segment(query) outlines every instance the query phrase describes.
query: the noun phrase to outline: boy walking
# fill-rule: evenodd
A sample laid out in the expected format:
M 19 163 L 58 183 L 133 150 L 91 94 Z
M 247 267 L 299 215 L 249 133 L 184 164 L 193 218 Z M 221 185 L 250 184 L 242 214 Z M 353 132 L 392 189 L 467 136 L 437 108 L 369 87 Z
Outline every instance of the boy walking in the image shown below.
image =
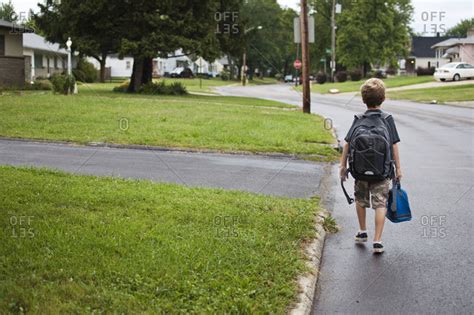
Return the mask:
M 390 186 L 390 179 L 395 178 L 399 181 L 402 176 L 399 153 L 397 144 L 400 140 L 393 117 L 380 109 L 385 97 L 385 85 L 381 79 L 372 78 L 366 81 L 361 88 L 362 98 L 367 107 L 367 112 L 355 116 L 353 123 L 346 137 L 340 164 L 340 176 L 343 181 L 347 179 L 349 171 L 355 179 L 355 194 L 356 208 L 359 224 L 359 231 L 355 237 L 355 242 L 366 242 L 368 237 L 366 226 L 366 208 L 372 207 L 375 211 L 375 231 L 373 241 L 373 247 L 374 253 L 383 253 L 384 249 L 381 239 L 385 219 L 387 202 Z M 346 168 L 349 161 L 349 170 Z

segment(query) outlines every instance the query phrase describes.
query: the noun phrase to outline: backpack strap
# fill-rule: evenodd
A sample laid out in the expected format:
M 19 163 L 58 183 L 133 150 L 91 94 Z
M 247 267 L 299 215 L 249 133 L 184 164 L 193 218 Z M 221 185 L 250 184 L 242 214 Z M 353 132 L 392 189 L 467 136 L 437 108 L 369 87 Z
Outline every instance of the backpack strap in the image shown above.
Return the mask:
M 381 114 L 381 118 L 385 120 L 392 116 L 392 115 L 385 112 L 382 112 Z
M 341 178 L 341 186 L 348 203 L 351 204 L 354 202 L 354 198 L 351 198 L 348 194 L 344 186 L 344 182 Z

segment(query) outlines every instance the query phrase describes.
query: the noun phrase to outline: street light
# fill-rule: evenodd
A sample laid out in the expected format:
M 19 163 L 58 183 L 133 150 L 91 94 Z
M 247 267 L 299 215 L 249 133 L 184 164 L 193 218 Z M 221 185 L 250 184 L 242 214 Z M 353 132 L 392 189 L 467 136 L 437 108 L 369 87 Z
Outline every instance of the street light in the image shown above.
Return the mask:
M 71 51 L 72 41 L 70 37 L 68 37 L 68 39 L 66 43 L 68 55 L 68 75 L 71 75 L 72 73 L 72 68 L 71 55 Z
M 241 73 L 241 77 L 242 85 L 245 86 L 246 84 L 246 57 L 247 53 L 246 48 L 244 45 L 243 59 L 243 63 Z M 260 25 L 259 26 L 253 27 L 247 28 L 249 29 L 244 30 L 244 35 L 245 35 L 249 32 L 255 29 L 260 30 L 264 27 Z

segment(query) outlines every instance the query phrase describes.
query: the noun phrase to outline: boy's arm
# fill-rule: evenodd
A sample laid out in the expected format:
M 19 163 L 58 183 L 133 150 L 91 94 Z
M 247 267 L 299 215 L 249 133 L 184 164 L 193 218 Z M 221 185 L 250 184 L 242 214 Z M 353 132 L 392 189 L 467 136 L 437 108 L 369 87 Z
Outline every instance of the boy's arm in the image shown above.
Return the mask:
M 392 145 L 393 155 L 395 163 L 396 169 L 396 178 L 399 182 L 401 180 L 402 176 L 401 166 L 400 161 L 400 159 L 398 145 L 397 143 Z
M 342 155 L 340 161 L 340 167 L 339 165 L 340 171 L 340 177 L 342 180 L 346 180 L 348 178 L 347 169 L 347 163 L 349 147 L 349 143 L 346 142 L 343 147 L 343 150 Z

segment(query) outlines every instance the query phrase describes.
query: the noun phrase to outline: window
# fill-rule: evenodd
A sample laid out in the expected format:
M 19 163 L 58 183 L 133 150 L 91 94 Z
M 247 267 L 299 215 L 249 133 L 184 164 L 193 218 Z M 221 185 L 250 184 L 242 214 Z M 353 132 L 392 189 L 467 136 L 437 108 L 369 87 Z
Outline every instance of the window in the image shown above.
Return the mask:
M 126 61 L 126 68 L 127 70 L 131 69 L 131 61 Z
M 0 35 L 0 56 L 4 56 L 5 54 L 5 37 L 4 35 Z
M 34 67 L 37 68 L 43 68 L 43 56 L 44 55 L 35 53 L 34 56 Z
M 464 64 L 464 68 L 467 69 L 473 69 L 474 67 L 473 65 L 468 64 Z
M 464 67 L 464 65 L 463 64 L 460 64 L 455 68 L 459 69 L 463 69 Z

